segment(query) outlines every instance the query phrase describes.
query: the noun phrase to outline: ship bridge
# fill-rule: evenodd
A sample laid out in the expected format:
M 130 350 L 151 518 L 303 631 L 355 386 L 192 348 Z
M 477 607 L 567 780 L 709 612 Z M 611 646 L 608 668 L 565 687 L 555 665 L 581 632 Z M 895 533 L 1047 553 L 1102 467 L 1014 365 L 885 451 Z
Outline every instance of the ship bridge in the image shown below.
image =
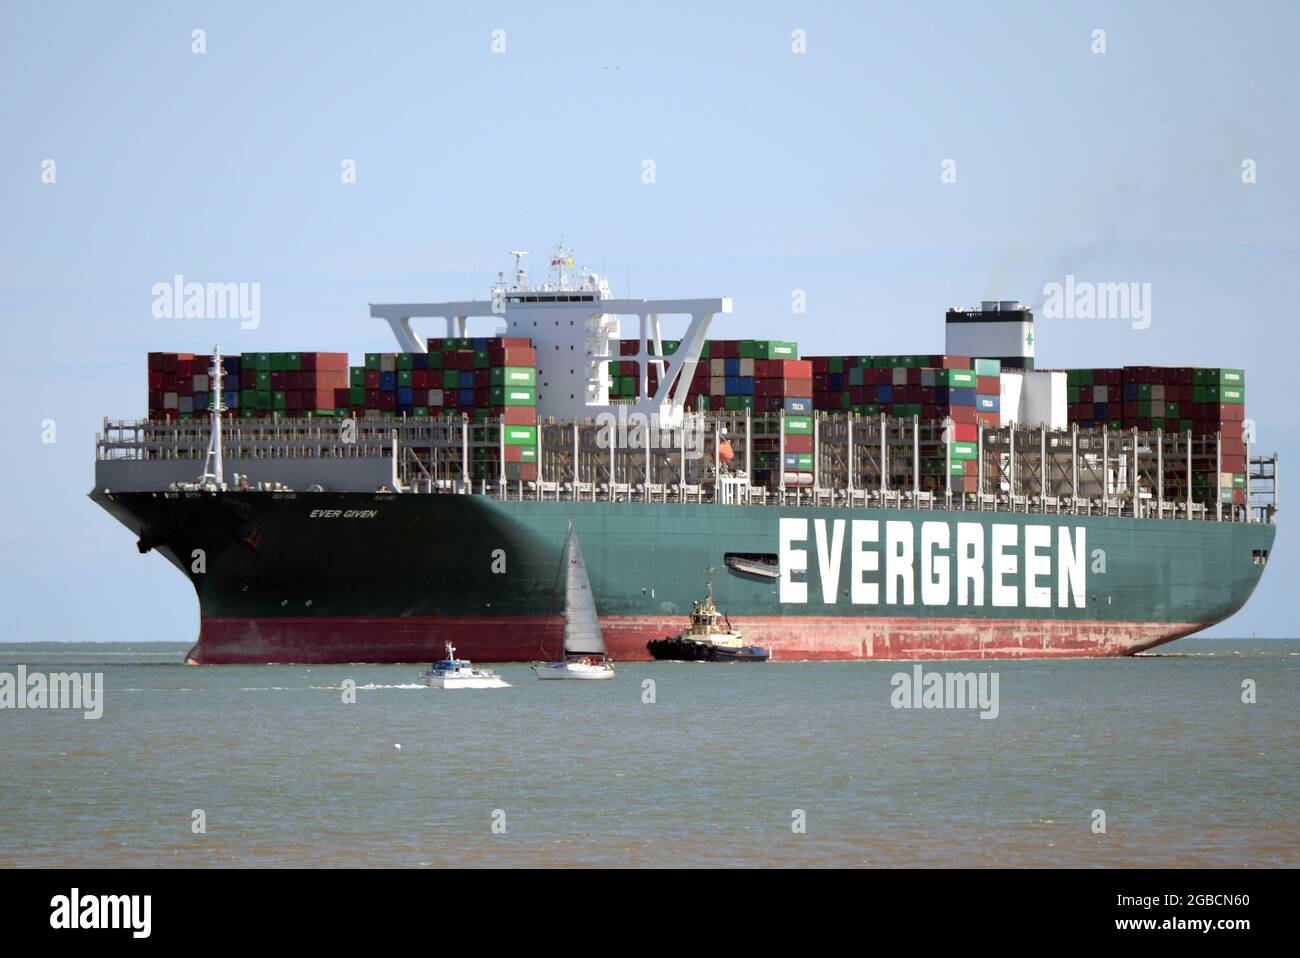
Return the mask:
M 500 335 L 529 338 L 536 349 L 538 415 L 581 420 L 611 410 L 609 363 L 623 361 L 636 362 L 639 372 L 639 394 L 630 402 L 614 399 L 626 412 L 657 416 L 668 427 L 680 421 L 686 393 L 715 315 L 732 313 L 731 298 L 651 299 L 613 298 L 606 277 L 584 270 L 579 280 L 571 275 L 573 259 L 561 245 L 551 256 L 552 281 L 534 288 L 524 268 L 525 251 L 515 251 L 515 281 L 508 286 L 500 273 L 490 299 L 423 303 L 370 304 L 370 317 L 386 321 L 404 352 L 427 352 L 426 344 L 412 329 L 412 319 L 443 319 L 446 337 L 465 338 L 469 319 L 492 317 L 505 322 Z M 686 316 L 687 324 L 676 353 L 664 356 L 661 318 L 667 316 Z M 636 356 L 620 355 L 618 344 L 623 340 L 623 320 L 635 317 L 638 347 Z M 649 368 L 653 365 L 658 377 L 654 391 L 649 388 Z

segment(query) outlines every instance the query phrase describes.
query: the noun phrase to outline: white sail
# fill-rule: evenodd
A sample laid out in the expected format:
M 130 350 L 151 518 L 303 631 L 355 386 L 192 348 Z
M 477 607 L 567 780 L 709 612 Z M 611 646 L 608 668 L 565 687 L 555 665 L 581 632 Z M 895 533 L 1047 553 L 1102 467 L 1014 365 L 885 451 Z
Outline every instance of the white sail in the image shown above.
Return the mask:
M 566 602 L 564 612 L 564 652 L 568 655 L 606 655 L 606 648 L 599 628 L 596 610 L 588 576 L 576 536 L 570 521 L 568 530 L 566 588 Z

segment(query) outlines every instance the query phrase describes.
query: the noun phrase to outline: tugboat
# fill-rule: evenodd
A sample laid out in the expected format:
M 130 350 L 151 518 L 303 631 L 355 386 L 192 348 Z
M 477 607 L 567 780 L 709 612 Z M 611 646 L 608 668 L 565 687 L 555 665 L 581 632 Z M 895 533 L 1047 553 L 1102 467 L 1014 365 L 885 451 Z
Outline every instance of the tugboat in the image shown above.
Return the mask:
M 433 662 L 430 669 L 421 674 L 422 683 L 427 687 L 450 689 L 455 688 L 509 688 L 509 684 L 491 670 L 473 668 L 470 661 L 457 659 L 454 646 L 449 640 L 445 645 L 445 659 Z
M 713 601 L 712 578 L 714 570 L 710 567 L 707 598 L 703 602 L 695 600 L 689 618 L 689 627 L 676 636 L 647 642 L 647 649 L 655 660 L 722 662 L 765 662 L 770 655 L 764 647 L 745 644 L 743 633 L 732 628 L 728 619 L 725 629 L 718 621 L 724 617 L 716 608 Z

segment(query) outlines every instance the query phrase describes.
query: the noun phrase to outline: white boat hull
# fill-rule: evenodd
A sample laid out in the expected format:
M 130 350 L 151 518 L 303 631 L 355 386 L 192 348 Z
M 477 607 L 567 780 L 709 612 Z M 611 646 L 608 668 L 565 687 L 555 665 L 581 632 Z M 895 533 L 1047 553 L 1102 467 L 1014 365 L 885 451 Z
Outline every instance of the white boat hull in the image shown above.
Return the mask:
M 449 689 L 465 688 L 469 689 L 508 688 L 509 684 L 499 677 L 471 677 L 452 676 L 448 677 L 427 677 L 422 680 L 425 687 Z
M 539 679 L 603 680 L 612 678 L 614 674 L 613 666 L 588 664 L 569 662 L 540 663 L 532 667 Z

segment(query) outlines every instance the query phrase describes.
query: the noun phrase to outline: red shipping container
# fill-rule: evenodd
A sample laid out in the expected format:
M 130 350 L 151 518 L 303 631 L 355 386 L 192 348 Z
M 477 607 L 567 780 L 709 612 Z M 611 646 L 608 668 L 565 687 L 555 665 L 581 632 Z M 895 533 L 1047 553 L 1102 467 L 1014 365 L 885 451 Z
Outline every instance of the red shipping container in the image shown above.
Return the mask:
M 1244 411 L 1244 404 L 1229 405 L 1229 404 L 1217 405 L 1219 406 L 1209 405 L 1211 412 L 1210 418 L 1216 418 L 1221 422 L 1241 422 L 1245 420 Z
M 282 375 L 283 389 L 288 390 L 295 390 L 305 388 L 309 385 L 303 381 L 303 373 L 296 371 L 286 371 L 282 374 L 272 373 L 273 389 L 275 389 L 274 380 L 276 375 Z
M 503 417 L 506 425 L 530 425 L 536 423 L 536 412 L 535 407 L 525 406 L 497 406 L 489 408 L 493 418 Z
M 788 453 L 813 453 L 813 437 L 810 435 L 803 435 L 787 434 L 784 438 L 785 451 Z
M 148 408 L 152 411 L 163 409 L 163 394 L 161 390 L 150 390 L 148 394 Z
M 350 392 L 348 388 L 335 388 L 333 391 L 333 405 L 329 408 L 344 409 L 348 407 L 350 400 Z
M 492 341 L 492 347 L 498 347 L 511 348 L 513 347 L 532 348 L 532 340 L 526 337 L 499 337 Z
M 367 390 L 379 390 L 381 383 L 381 372 L 377 370 L 366 370 L 364 378 L 364 385 Z
M 372 389 L 367 389 L 365 395 L 366 408 L 379 410 L 381 407 L 381 391 L 377 388 Z
M 1224 456 L 1242 457 L 1243 459 L 1246 453 L 1245 444 L 1240 438 L 1230 439 L 1222 436 L 1220 444 L 1221 451 Z
M 516 346 L 496 349 L 489 352 L 492 366 L 515 367 L 532 367 L 536 365 L 536 350 L 531 347 Z M 473 352 L 468 353 L 471 364 L 468 368 L 472 368 Z
M 521 481 L 535 481 L 537 477 L 537 463 L 521 463 L 519 466 L 519 473 Z
M 973 429 L 977 421 L 978 414 L 974 406 L 955 406 L 948 406 L 946 412 L 954 424 L 970 425 Z M 997 414 L 992 414 L 995 420 L 997 419 Z
M 305 352 L 300 354 L 301 358 L 301 370 L 306 371 L 321 371 L 325 370 L 334 371 L 346 371 L 348 367 L 348 355 L 344 353 Z
M 812 378 L 814 371 L 812 363 L 807 360 L 768 360 L 769 366 L 775 370 L 771 373 L 775 377 L 800 380 Z
M 301 411 L 303 407 L 300 393 L 296 390 L 286 392 L 286 410 L 291 413 Z
M 1238 473 L 1244 473 L 1246 470 L 1246 463 L 1244 454 L 1232 455 L 1221 454 L 1220 461 L 1223 472 Z
M 164 354 L 160 352 L 151 352 L 147 354 L 147 369 L 152 372 L 155 371 L 160 373 L 164 371 Z
M 976 442 L 978 439 L 978 427 L 973 423 L 958 423 L 954 421 L 951 425 L 951 436 L 954 441 L 961 442 Z
M 985 396 L 1000 395 L 1000 378 L 995 376 L 981 376 L 976 378 L 976 394 Z

